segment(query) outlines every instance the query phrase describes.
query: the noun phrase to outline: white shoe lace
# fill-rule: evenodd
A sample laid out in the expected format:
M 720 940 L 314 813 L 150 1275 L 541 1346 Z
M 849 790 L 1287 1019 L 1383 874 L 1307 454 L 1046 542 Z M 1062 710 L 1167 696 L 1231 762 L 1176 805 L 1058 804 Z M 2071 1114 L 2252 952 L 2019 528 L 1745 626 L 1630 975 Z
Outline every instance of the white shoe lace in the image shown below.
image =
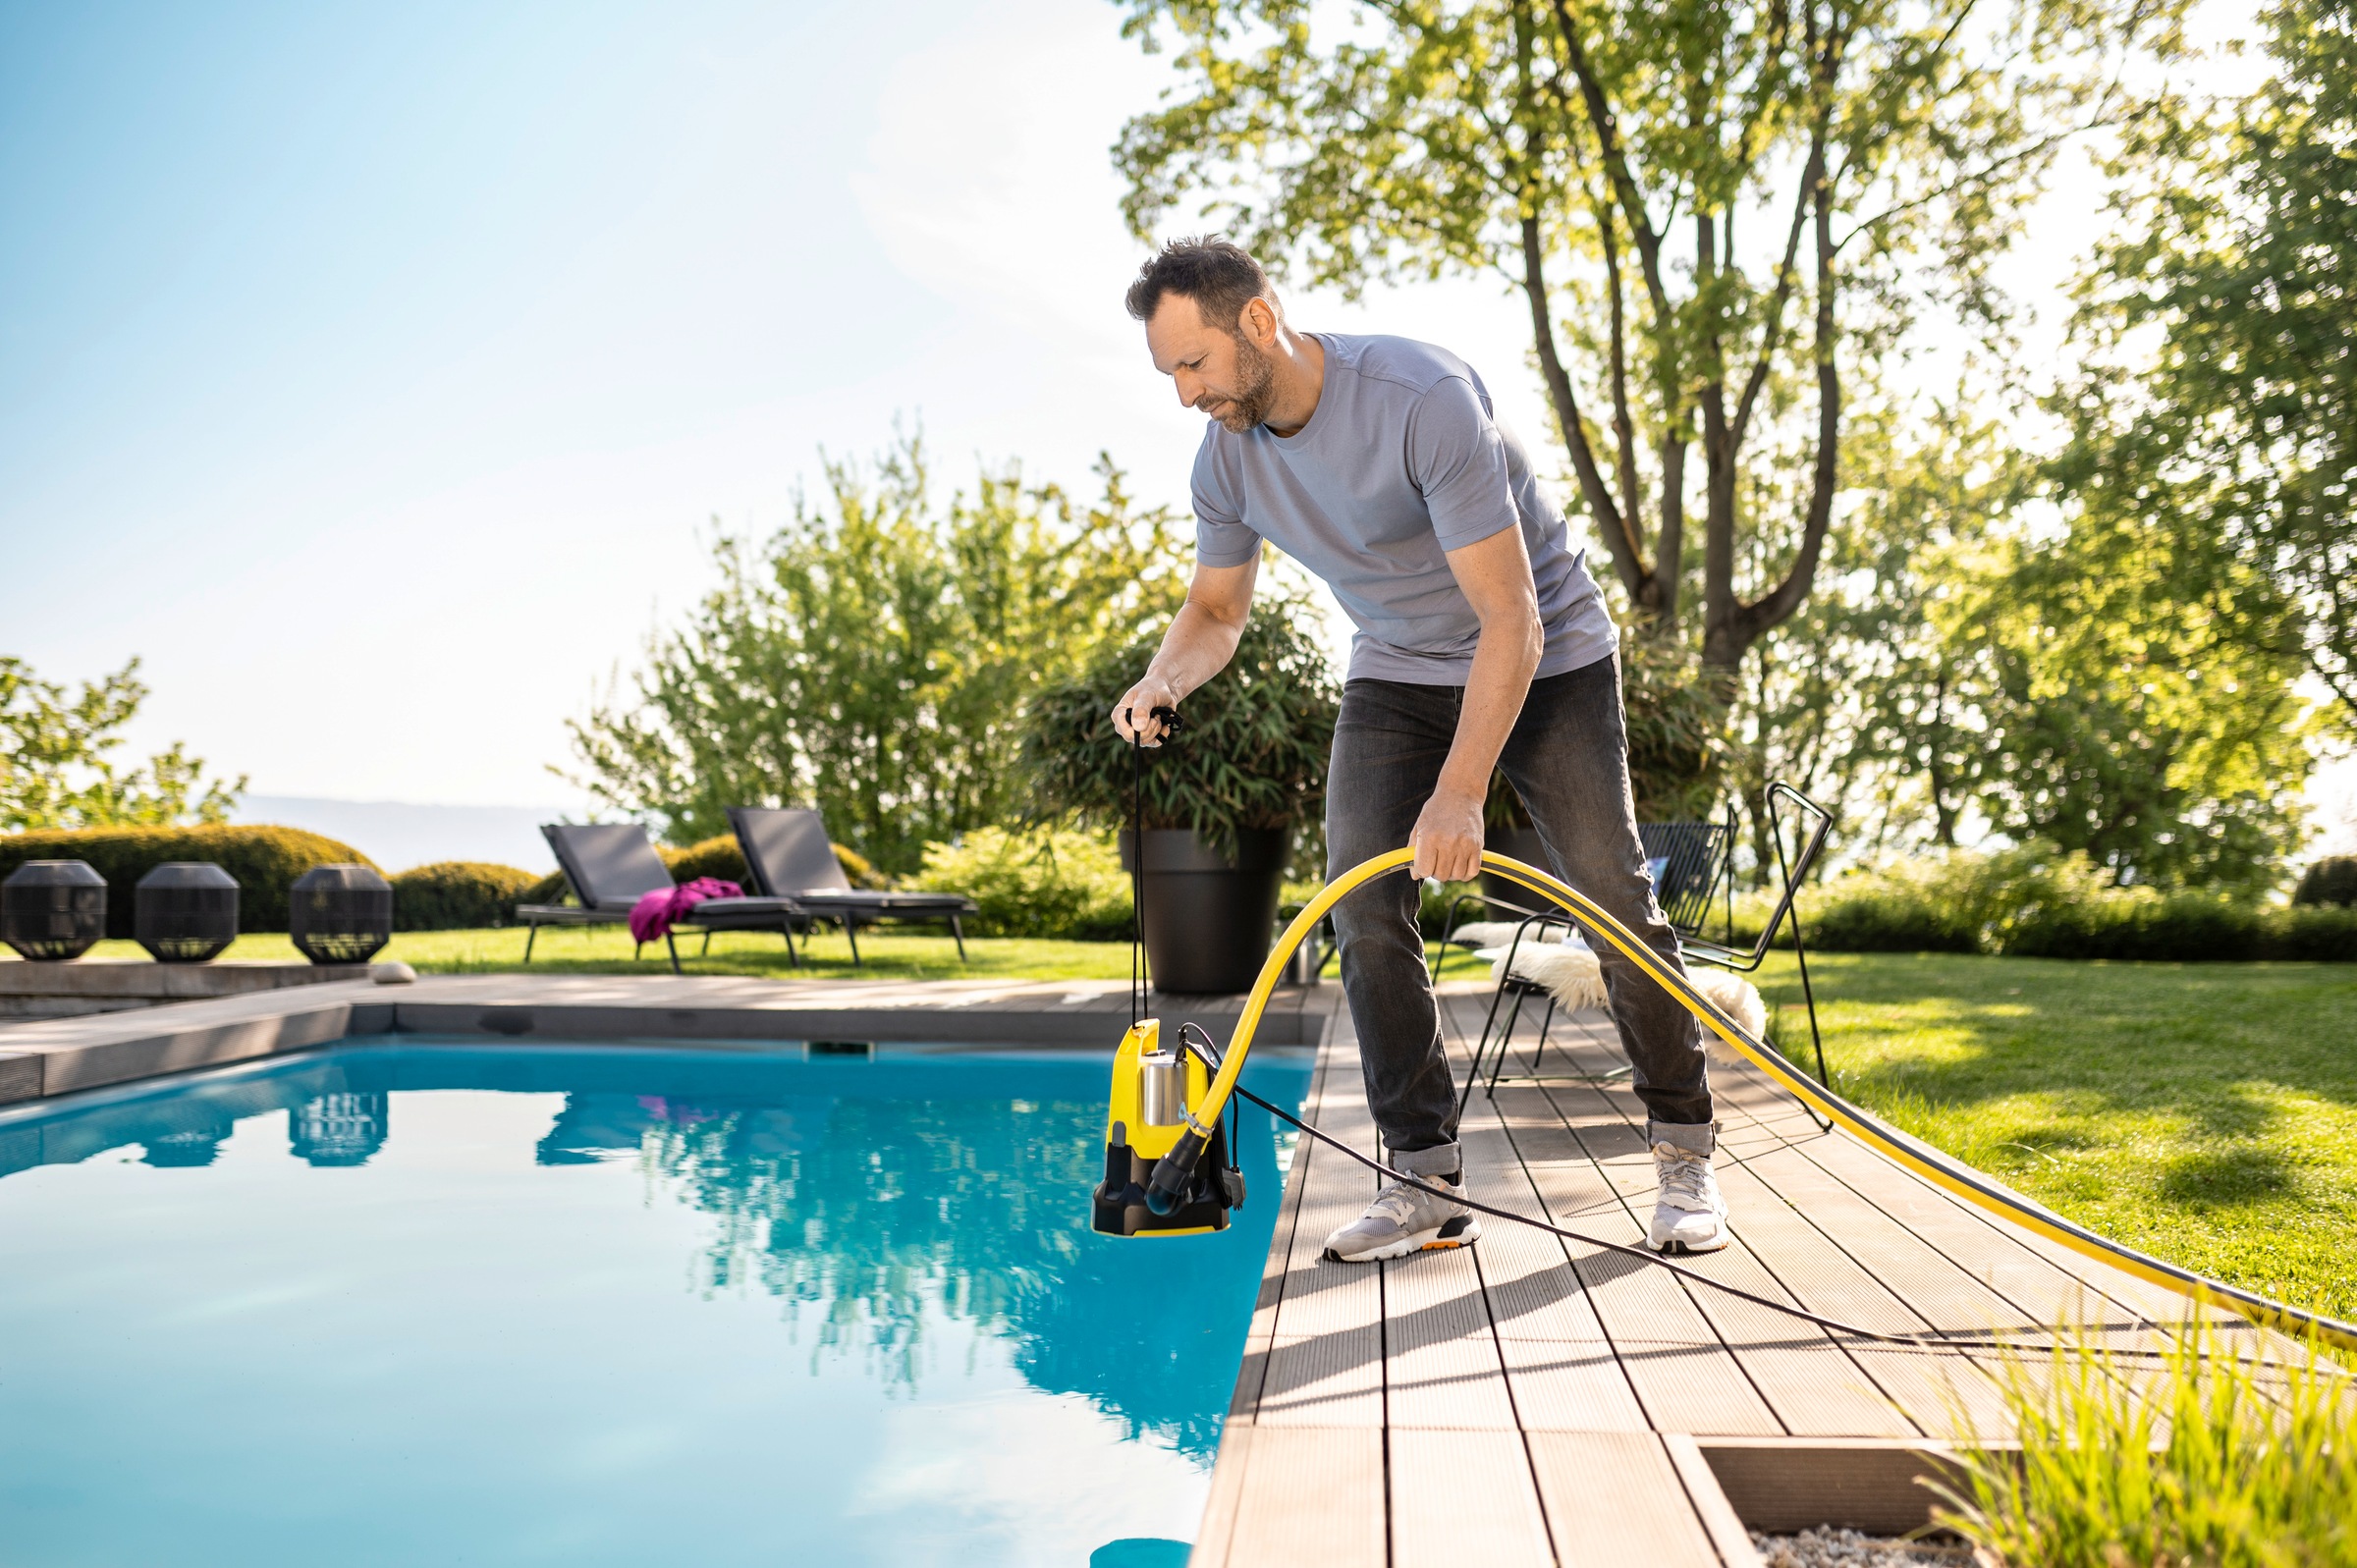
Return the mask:
M 1382 1191 L 1367 1212 L 1369 1217 L 1380 1216 L 1404 1228 L 1425 1194 L 1400 1182 L 1393 1182 Z
M 1697 1213 L 1711 1213 L 1717 1211 L 1711 1197 L 1712 1173 L 1710 1157 L 1666 1145 L 1655 1148 L 1661 1201 L 1682 1210 Z

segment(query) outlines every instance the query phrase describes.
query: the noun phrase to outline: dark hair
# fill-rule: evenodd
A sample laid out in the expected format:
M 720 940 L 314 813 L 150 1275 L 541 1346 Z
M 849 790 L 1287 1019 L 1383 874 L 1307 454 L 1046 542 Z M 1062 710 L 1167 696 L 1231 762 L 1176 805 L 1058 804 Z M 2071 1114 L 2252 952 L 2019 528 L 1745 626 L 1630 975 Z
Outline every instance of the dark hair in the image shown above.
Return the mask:
M 1167 293 L 1194 300 L 1206 324 L 1234 334 L 1245 303 L 1256 297 L 1276 305 L 1275 294 L 1263 269 L 1250 253 L 1218 234 L 1206 237 L 1174 239 L 1140 268 L 1124 298 L 1129 315 L 1142 322 L 1150 320 Z

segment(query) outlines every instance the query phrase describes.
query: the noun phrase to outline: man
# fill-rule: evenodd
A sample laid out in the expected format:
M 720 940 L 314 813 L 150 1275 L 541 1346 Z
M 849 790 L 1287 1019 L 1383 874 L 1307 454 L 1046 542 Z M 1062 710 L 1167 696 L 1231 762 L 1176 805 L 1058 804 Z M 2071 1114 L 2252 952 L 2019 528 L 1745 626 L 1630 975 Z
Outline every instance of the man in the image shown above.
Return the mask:
M 1417 928 L 1417 879 L 1473 877 L 1484 842 L 1483 808 L 1493 768 L 1506 773 L 1546 843 L 1553 869 L 1641 937 L 1666 965 L 1680 967 L 1675 935 L 1657 907 L 1634 822 L 1614 624 L 1517 440 L 1499 425 L 1481 378 L 1448 351 L 1400 338 L 1303 334 L 1290 328 L 1261 267 L 1242 249 L 1218 238 L 1173 242 L 1143 267 L 1125 297 L 1158 370 L 1173 378 L 1181 404 L 1211 416 L 1192 475 L 1198 562 L 1188 594 L 1145 675 L 1118 704 L 1113 723 L 1124 738 L 1160 743 L 1156 707 L 1176 708 L 1231 660 L 1248 613 L 1264 539 L 1325 579 L 1357 626 L 1327 783 L 1329 876 L 1406 843 L 1415 849 L 1411 878 L 1379 878 L 1341 902 L 1334 917 L 1371 1108 L 1393 1166 L 1435 1187 L 1461 1187 L 1455 1094 Z M 1725 1247 L 1727 1210 L 1710 1167 L 1716 1133 L 1697 1023 L 1684 1007 L 1609 944 L 1596 942 L 1604 977 L 1648 1122 L 1660 1192 L 1647 1238 L 1655 1250 L 1700 1252 Z M 1469 1243 L 1480 1233 L 1472 1214 L 1444 1198 L 1393 1182 L 1358 1219 L 1327 1239 L 1328 1258 L 1360 1263 Z

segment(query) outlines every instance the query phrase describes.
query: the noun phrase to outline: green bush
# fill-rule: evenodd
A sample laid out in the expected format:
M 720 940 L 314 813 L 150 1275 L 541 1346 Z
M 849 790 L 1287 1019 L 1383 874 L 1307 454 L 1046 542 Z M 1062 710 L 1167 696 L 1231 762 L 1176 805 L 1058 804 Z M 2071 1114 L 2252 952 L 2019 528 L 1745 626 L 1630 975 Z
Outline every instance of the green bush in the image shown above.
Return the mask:
M 395 930 L 404 932 L 485 929 L 513 924 L 515 906 L 537 883 L 531 872 L 494 863 L 450 861 L 419 866 L 393 877 Z
M 719 835 L 682 848 L 658 846 L 660 854 L 676 881 L 684 884 L 704 876 L 735 884 L 750 892 L 753 886 L 751 875 L 734 835 Z
M 918 890 L 966 893 L 977 901 L 979 912 L 964 923 L 969 935 L 1122 941 L 1129 936 L 1132 904 L 1130 884 L 1113 844 L 1103 837 L 1072 831 L 1033 831 L 1017 835 L 993 827 L 967 834 L 956 844 L 929 844 L 914 884 Z
M 0 837 L 0 879 L 31 859 L 78 859 L 89 863 L 108 883 L 108 937 L 128 940 L 134 933 L 136 884 L 156 865 L 177 861 L 213 862 L 229 873 L 240 885 L 240 932 L 275 933 L 289 930 L 290 888 L 296 879 L 318 864 L 374 864 L 352 846 L 304 830 L 259 824 L 35 831 Z
M 2059 958 L 2184 962 L 2270 959 L 2357 962 L 2357 910 L 2318 904 L 2270 907 L 2217 893 L 2117 887 L 2083 855 L 2036 843 L 1992 854 L 1958 852 L 1843 877 L 1804 894 L 1801 905 L 1808 945 L 1829 951 L 1953 951 Z M 1754 939 L 1772 904 L 1758 893 L 1738 904 L 1738 927 L 1746 941 Z M 1789 946 L 1788 927 L 1778 944 Z
M 2293 902 L 2298 905 L 2335 905 L 2344 907 L 2357 905 L 2357 855 L 2337 855 L 2321 858 L 2306 869 L 2293 895 Z

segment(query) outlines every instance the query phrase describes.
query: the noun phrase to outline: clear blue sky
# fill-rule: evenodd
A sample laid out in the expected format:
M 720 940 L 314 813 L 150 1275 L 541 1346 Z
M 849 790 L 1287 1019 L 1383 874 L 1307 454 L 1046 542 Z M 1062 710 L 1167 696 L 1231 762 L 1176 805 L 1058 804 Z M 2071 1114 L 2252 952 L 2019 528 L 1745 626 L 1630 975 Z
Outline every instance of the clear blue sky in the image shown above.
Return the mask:
M 953 482 L 981 455 L 1080 483 L 1096 450 L 1112 449 L 1151 498 L 1178 501 L 1199 423 L 1166 402 L 1117 299 L 1138 251 L 1120 227 L 1105 146 L 1163 81 L 1098 0 L 995 5 L 10 6 L 0 17 L 0 514 L 7 564 L 5 647 L 53 676 L 88 676 L 140 653 L 155 692 L 136 744 L 179 738 L 266 793 L 480 803 L 562 801 L 563 724 L 705 579 L 701 542 L 715 514 L 740 527 L 775 522 L 819 451 L 873 451 L 901 417 L 922 421 Z M 1463 343 L 1523 384 L 1512 303 L 1469 285 L 1415 294 L 1384 323 Z

